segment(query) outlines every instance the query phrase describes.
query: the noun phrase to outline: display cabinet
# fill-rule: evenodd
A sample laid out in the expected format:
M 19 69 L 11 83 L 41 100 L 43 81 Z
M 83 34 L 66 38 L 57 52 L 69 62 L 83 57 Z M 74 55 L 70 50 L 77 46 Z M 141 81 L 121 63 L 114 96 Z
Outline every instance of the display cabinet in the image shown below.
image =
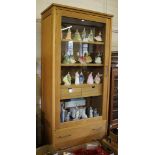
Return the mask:
M 110 80 L 111 40 L 111 22 L 112 15 L 76 8 L 55 4 L 53 4 L 42 13 L 42 80 L 42 104 L 43 118 L 45 126 L 44 131 L 44 138 L 47 143 L 51 143 L 54 149 L 61 149 L 96 139 L 99 139 L 106 135 L 108 122 L 109 84 Z

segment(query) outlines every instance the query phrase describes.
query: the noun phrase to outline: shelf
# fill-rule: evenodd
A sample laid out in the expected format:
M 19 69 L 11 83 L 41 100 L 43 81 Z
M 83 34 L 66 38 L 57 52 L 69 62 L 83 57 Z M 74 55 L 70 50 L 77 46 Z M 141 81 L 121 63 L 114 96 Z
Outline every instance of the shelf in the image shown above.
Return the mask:
M 79 41 L 67 40 L 63 39 L 62 42 L 66 42 L 73 41 L 73 43 L 84 43 L 91 44 L 104 45 L 104 42 L 89 42 Z
M 93 63 L 87 64 L 81 64 L 75 63 L 77 64 L 61 64 L 61 66 L 66 67 L 74 67 L 81 66 L 79 67 L 83 66 L 81 67 L 85 66 L 89 66 L 98 67 L 103 67 L 105 65 L 101 64 L 91 64 Z

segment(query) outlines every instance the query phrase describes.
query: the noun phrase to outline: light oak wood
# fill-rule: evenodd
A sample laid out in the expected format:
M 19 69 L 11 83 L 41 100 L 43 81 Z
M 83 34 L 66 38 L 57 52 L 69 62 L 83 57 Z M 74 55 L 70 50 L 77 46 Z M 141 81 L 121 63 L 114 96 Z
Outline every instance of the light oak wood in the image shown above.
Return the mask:
M 92 11 L 88 11 L 83 9 L 76 8 L 53 4 L 42 13 L 42 110 L 44 115 L 45 129 L 44 135 L 46 142 L 52 144 L 54 149 L 58 149 L 71 146 L 89 141 L 95 139 L 101 138 L 106 135 L 107 129 L 108 112 L 109 92 L 110 67 L 111 47 L 111 20 L 112 16 L 105 14 Z M 103 60 L 104 64 L 61 64 L 61 20 L 62 16 L 93 21 L 95 22 L 99 22 L 105 25 L 102 32 L 105 37 L 104 42 L 92 42 L 88 44 L 95 44 L 93 45 L 103 46 L 103 50 L 104 54 Z M 102 115 L 97 117 L 62 123 L 60 121 L 60 99 L 83 97 L 96 96 L 102 97 L 102 110 Z M 101 70 L 103 67 L 103 83 L 99 85 L 95 84 L 91 86 L 86 84 L 76 86 L 76 85 L 67 86 L 61 85 L 61 69 L 67 67 L 83 67 L 81 66 L 95 67 L 94 69 L 100 68 Z M 68 88 L 73 88 L 73 93 L 71 94 L 68 93 Z M 62 141 L 60 137 L 65 136 L 65 137 Z M 68 132 L 72 135 L 67 137 Z M 93 128 L 99 126 L 98 130 Z M 77 43 L 83 43 L 81 42 L 74 42 Z M 80 132 L 82 134 L 77 134 Z

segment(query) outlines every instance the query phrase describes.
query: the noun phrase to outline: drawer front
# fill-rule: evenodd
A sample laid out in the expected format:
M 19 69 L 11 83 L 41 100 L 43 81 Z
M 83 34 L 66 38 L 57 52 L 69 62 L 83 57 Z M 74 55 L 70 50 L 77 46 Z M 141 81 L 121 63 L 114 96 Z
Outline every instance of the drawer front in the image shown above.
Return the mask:
M 102 84 L 97 84 L 99 85 L 95 84 L 93 85 L 89 85 L 85 87 L 82 88 L 82 96 L 84 97 L 93 96 L 97 96 L 102 95 L 102 91 L 103 87 L 102 89 Z
M 61 88 L 61 99 L 67 99 L 72 98 L 81 97 L 81 88 Z
M 105 125 L 102 121 L 102 123 L 96 123 L 89 125 L 76 128 L 70 128 L 58 131 L 55 132 L 54 137 L 56 148 L 63 148 L 68 147 L 90 141 L 101 138 L 105 135 Z

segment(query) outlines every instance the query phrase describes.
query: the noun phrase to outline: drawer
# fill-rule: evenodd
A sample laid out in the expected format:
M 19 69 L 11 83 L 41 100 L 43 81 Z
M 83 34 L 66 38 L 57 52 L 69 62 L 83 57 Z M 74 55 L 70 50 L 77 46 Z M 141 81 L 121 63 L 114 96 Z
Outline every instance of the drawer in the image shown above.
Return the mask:
M 65 88 L 61 88 L 61 99 L 67 99 L 81 97 L 82 93 L 81 95 L 81 88 L 67 87 Z
M 93 96 L 97 96 L 102 95 L 103 91 L 102 92 L 103 87 L 102 89 L 102 84 L 95 84 L 91 85 L 86 85 L 86 86 L 82 88 L 82 96 L 84 97 Z
M 103 123 L 99 122 L 101 123 L 93 123 L 90 125 L 89 123 L 89 125 L 76 128 L 70 128 L 57 130 L 54 135 L 55 144 L 57 148 L 65 147 L 69 147 L 75 145 L 79 145 L 77 144 L 83 143 L 87 141 L 89 141 L 101 138 L 105 135 L 105 123 L 101 122 Z

